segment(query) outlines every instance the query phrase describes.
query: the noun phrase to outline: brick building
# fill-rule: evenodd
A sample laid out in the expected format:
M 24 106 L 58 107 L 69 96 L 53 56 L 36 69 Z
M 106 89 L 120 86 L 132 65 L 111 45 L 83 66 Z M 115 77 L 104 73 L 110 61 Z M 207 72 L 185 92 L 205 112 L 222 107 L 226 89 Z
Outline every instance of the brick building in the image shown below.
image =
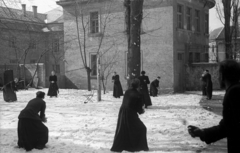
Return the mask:
M 151 0 L 145 0 L 144 5 L 141 41 L 141 69 L 145 70 L 151 81 L 158 76 L 161 76 L 160 86 L 162 90 L 168 90 L 178 92 L 185 90 L 186 76 L 185 70 L 189 63 L 204 62 L 208 62 L 209 20 L 209 11 L 215 4 L 215 0 L 195 0 L 191 1 L 185 0 L 165 0 L 161 1 Z M 61 0 L 56 3 L 63 7 L 64 37 L 64 41 L 74 40 L 65 49 L 65 59 L 68 63 L 65 63 L 66 87 L 74 88 L 87 88 L 86 74 L 79 50 L 76 19 L 78 19 L 78 23 L 80 34 L 80 43 L 85 42 L 86 50 L 87 62 L 92 70 L 91 74 L 92 84 L 96 84 L 96 54 L 98 50 L 99 43 L 101 42 L 100 52 L 105 54 L 101 58 L 103 66 L 108 60 L 114 59 L 113 71 L 117 71 L 125 90 L 126 88 L 126 75 L 127 69 L 126 65 L 127 49 L 127 39 L 125 31 L 124 11 L 123 0 L 100 0 L 80 1 L 77 3 L 71 0 Z M 111 77 L 108 77 L 108 88 L 112 89 Z M 80 25 L 84 22 L 84 28 Z M 102 37 L 104 41 L 99 41 Z
M 48 77 L 53 69 L 56 71 L 59 78 L 59 86 L 64 88 L 65 82 L 63 60 L 63 26 L 58 19 L 54 20 L 50 23 L 46 23 L 48 18 L 49 18 L 48 14 L 37 13 L 37 6 L 32 6 L 32 11 L 26 11 L 26 5 L 22 3 L 22 10 L 4 7 L 0 7 L 0 40 L 1 38 L 0 45 L 0 76 L 3 83 L 3 71 L 6 69 L 14 69 L 14 77 L 24 78 L 24 68 L 25 70 L 25 74 L 26 82 L 29 82 L 36 68 L 36 64 L 40 58 L 39 65 L 39 69 L 36 76 L 39 80 L 38 85 L 44 87 L 48 87 Z M 25 62 L 25 68 L 23 67 Z

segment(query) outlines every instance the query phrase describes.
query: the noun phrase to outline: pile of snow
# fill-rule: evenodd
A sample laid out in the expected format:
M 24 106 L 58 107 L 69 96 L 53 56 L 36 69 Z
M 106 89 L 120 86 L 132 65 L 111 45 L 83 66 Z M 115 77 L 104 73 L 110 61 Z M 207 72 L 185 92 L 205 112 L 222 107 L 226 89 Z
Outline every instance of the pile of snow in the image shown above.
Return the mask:
M 116 127 L 118 112 L 123 98 L 117 99 L 113 98 L 111 92 L 104 95 L 102 95 L 102 102 L 96 102 L 96 91 L 91 103 L 84 104 L 86 97 L 84 96 L 90 93 L 84 90 L 64 89 L 60 89 L 60 94 L 58 98 L 54 98 L 46 97 L 45 100 L 47 105 L 46 114 L 48 121 L 46 125 L 49 129 L 49 141 L 45 150 L 32 150 L 33 153 L 111 153 L 110 149 L 112 145 Z M 221 118 L 222 117 L 202 109 L 199 103 L 201 96 L 196 94 L 175 94 L 173 95 L 162 95 L 158 97 L 151 97 L 153 105 L 146 110 L 145 114 L 140 116 L 141 119 L 147 127 L 147 134 L 149 149 L 148 153 L 162 153 L 166 152 L 177 153 L 190 153 L 195 152 L 200 149 L 204 149 L 207 145 L 198 139 L 191 138 L 187 132 L 187 126 L 190 124 L 202 127 L 208 127 L 218 123 Z M 4 102 L 2 93 L 0 93 L 0 153 L 22 153 L 26 150 L 15 148 L 17 145 L 17 126 L 19 113 L 26 105 L 28 101 L 35 97 L 36 89 L 29 89 L 31 90 L 17 92 L 18 101 L 13 103 L 8 103 Z M 42 89 L 41 91 L 47 92 L 47 89 Z

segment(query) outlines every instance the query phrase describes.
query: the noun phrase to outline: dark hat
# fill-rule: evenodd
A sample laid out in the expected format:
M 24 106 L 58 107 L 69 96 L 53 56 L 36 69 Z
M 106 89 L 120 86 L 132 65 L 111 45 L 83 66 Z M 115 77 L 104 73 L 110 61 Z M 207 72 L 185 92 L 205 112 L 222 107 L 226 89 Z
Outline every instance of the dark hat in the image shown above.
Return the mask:
M 36 94 L 36 97 L 39 98 L 44 98 L 45 94 L 44 92 L 40 91 L 39 90 Z
M 145 74 L 146 72 L 145 71 L 141 71 L 141 74 Z
M 160 79 L 162 77 L 159 76 L 156 78 Z

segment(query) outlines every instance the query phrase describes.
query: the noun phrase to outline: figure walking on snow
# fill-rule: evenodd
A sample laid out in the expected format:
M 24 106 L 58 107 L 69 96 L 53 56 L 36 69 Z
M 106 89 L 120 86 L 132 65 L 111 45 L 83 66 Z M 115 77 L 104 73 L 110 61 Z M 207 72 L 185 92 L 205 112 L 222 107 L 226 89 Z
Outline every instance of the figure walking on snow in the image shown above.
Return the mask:
M 27 151 L 29 151 L 35 148 L 37 149 L 41 149 L 45 148 L 45 145 L 48 141 L 48 128 L 41 122 L 47 122 L 45 115 L 46 104 L 44 100 L 45 94 L 44 92 L 38 91 L 36 94 L 36 98 L 33 99 L 29 101 L 26 107 L 20 112 L 18 124 L 18 130 L 17 128 L 18 136 L 18 147 L 23 148 Z
M 110 151 L 121 152 L 124 150 L 132 152 L 144 150 L 145 151 L 149 151 L 148 147 L 146 133 L 147 135 L 147 129 L 143 122 L 139 118 L 138 114 L 143 114 L 144 112 L 144 105 L 142 101 L 141 94 L 138 90 L 139 84 L 140 83 L 138 79 L 134 79 L 131 83 L 131 88 L 126 91 L 124 95 L 122 104 L 120 108 L 118 117 L 117 126 L 114 139 L 113 145 Z
M 120 98 L 120 96 L 123 96 L 123 92 L 121 84 L 119 77 L 119 76 L 115 71 L 113 77 L 112 75 L 113 89 L 113 96 L 116 98 Z
M 159 87 L 160 76 L 158 76 L 155 80 L 151 82 L 150 87 L 150 96 L 156 97 L 158 95 Z
M 200 137 L 201 140 L 207 142 L 205 143 L 210 144 L 227 137 L 228 153 L 235 153 L 240 152 L 240 146 L 239 148 L 240 140 L 240 112 L 239 114 L 240 106 L 240 64 L 233 60 L 226 60 L 220 63 L 219 74 L 219 78 L 221 87 L 225 88 L 226 90 L 223 101 L 223 109 L 222 113 L 223 117 L 221 121 L 220 121 L 218 125 L 208 128 L 201 129 L 195 126 L 189 125 L 188 130 L 189 134 L 193 137 Z
M 148 85 L 149 83 L 150 85 L 150 82 L 148 76 L 145 76 L 145 71 L 142 71 L 141 74 L 143 75 L 138 78 L 140 81 L 140 91 L 142 95 L 145 106 L 146 109 L 147 107 L 152 105 L 151 99 L 149 94 Z
M 55 96 L 56 98 L 59 92 L 59 89 L 57 83 L 57 76 L 56 76 L 54 71 L 52 71 L 51 74 L 51 76 L 49 76 L 49 80 L 50 84 L 49 88 L 48 93 L 47 95 L 51 97 Z

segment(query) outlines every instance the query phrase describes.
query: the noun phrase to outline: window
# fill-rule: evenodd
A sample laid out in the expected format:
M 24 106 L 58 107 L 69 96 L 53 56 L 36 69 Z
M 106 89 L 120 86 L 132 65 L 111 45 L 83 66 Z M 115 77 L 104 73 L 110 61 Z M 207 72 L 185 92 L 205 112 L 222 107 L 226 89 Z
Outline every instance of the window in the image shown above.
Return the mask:
M 38 60 L 33 59 L 29 61 L 31 62 L 29 63 L 38 63 L 36 61 Z
M 52 43 L 54 44 L 52 44 L 53 48 L 54 53 L 55 52 L 59 52 L 59 39 L 57 38 L 55 38 Z
M 10 59 L 10 63 L 18 63 L 18 60 L 16 59 Z
M 207 53 L 204 54 L 205 62 L 209 62 L 209 54 Z
M 183 53 L 178 53 L 177 56 L 178 60 L 183 60 Z
M 31 49 L 36 49 L 37 44 L 36 46 L 36 40 L 32 39 L 30 42 L 29 47 Z
M 186 18 L 187 26 L 187 30 L 191 30 L 192 26 L 191 16 L 192 12 L 191 8 L 187 7 L 186 10 Z
M 99 33 L 99 16 L 98 12 L 91 12 L 90 15 L 90 33 L 94 34 L 95 33 Z
M 56 64 L 58 65 L 53 65 L 53 69 L 56 73 L 60 73 L 60 65 Z
M 91 76 L 97 76 L 97 54 L 95 53 L 90 53 L 90 64 L 91 72 Z
M 209 34 L 209 16 L 206 12 L 205 14 L 205 24 L 204 22 L 205 26 L 205 34 Z
M 192 63 L 193 61 L 193 53 L 191 52 L 189 52 L 189 62 Z
M 177 16 L 178 28 L 183 29 L 183 6 L 178 4 L 177 7 Z
M 14 48 L 15 48 L 16 44 L 16 37 L 14 36 L 10 36 L 9 38 L 9 42 L 8 43 L 9 47 Z
M 195 53 L 195 62 L 200 62 L 200 53 Z
M 194 29 L 198 32 L 200 32 L 200 11 L 199 10 L 195 10 L 195 23 L 196 27 L 195 28 L 197 29 Z

